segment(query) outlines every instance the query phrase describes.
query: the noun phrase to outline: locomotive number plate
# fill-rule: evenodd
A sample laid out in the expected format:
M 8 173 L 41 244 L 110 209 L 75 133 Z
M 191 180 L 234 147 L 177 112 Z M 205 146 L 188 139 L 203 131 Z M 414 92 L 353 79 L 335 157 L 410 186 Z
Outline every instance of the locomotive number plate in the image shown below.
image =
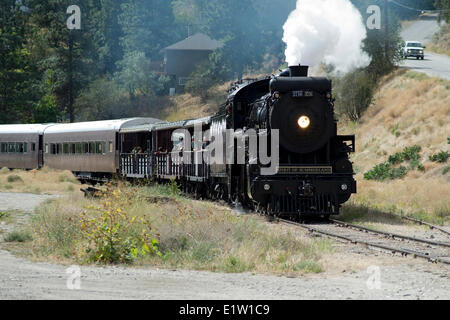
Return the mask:
M 277 170 L 278 174 L 332 174 L 333 172 L 332 167 L 330 166 L 321 167 L 313 166 L 285 166 L 281 167 L 278 167 Z
M 314 95 L 312 91 L 304 90 L 306 91 L 292 91 L 292 97 L 296 98 L 309 97 L 313 97 L 313 95 Z

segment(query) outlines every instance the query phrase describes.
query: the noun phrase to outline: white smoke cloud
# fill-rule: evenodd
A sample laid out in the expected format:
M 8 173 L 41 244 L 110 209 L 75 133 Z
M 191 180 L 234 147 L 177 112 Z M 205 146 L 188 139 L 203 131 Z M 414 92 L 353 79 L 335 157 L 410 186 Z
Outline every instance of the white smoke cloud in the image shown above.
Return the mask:
M 284 26 L 284 32 L 283 41 L 287 44 L 286 59 L 289 65 L 307 65 L 314 67 L 322 62 L 335 65 L 337 71 L 346 72 L 355 67 L 364 67 L 370 63 L 370 58 L 361 49 L 362 40 L 366 39 L 366 29 L 363 23 L 362 16 L 349 0 L 297 0 L 297 7 L 290 15 Z

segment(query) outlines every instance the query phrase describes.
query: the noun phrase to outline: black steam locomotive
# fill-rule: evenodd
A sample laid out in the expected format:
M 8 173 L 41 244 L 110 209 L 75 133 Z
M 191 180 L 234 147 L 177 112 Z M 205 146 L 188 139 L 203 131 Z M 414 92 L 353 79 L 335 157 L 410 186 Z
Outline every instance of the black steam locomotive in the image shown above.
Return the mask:
M 274 129 L 279 131 L 279 163 L 273 175 L 261 175 L 261 163 L 250 163 L 235 166 L 231 171 L 235 187 L 234 191 L 243 203 L 253 206 L 258 210 L 271 214 L 297 217 L 338 215 L 340 206 L 348 200 L 352 193 L 356 193 L 356 182 L 353 177 L 353 167 L 349 159 L 349 153 L 355 152 L 355 136 L 341 136 L 337 134 L 337 122 L 334 117 L 334 110 L 331 81 L 325 78 L 308 77 L 308 66 L 292 66 L 273 77 L 248 83 L 234 89 L 227 101 L 230 118 L 227 124 L 233 128 L 254 128 L 259 134 L 263 133 L 272 136 Z
M 227 101 L 215 116 L 171 123 L 151 118 L 141 118 L 69 124 L 19 125 L 0 126 L 0 167 L 31 169 L 45 165 L 59 169 L 71 170 L 81 181 L 104 181 L 118 176 L 129 179 L 149 179 L 159 181 L 176 181 L 185 192 L 192 193 L 201 198 L 220 199 L 241 203 L 245 206 L 268 214 L 293 218 L 326 217 L 339 213 L 339 208 L 356 190 L 352 164 L 349 160 L 349 153 L 354 152 L 355 136 L 337 136 L 337 122 L 334 117 L 334 111 L 331 81 L 327 79 L 308 77 L 308 66 L 293 66 L 272 77 L 235 84 L 230 91 Z

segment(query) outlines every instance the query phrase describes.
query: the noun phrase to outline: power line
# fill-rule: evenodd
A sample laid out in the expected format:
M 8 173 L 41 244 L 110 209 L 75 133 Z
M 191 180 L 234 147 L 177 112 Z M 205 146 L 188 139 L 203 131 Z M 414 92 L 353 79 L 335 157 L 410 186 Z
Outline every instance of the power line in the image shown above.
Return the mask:
M 423 9 L 419 9 L 411 7 L 408 6 L 397 2 L 398 1 L 392 0 L 388 0 L 388 1 L 393 3 L 401 7 L 411 10 L 419 12 L 426 12 L 433 13 L 442 12 L 446 12 L 450 11 L 450 9 L 441 9 L 437 10 Z

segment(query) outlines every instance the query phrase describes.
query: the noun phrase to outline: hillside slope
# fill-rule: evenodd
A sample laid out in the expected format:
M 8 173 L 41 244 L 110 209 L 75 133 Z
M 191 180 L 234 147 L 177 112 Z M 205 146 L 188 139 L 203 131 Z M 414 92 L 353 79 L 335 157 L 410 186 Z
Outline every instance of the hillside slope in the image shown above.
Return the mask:
M 430 162 L 429 157 L 442 151 L 449 151 L 448 137 L 450 139 L 450 81 L 427 77 L 426 75 L 404 70 L 399 70 L 382 81 L 383 85 L 379 89 L 376 95 L 375 103 L 369 108 L 358 124 L 350 123 L 341 126 L 342 132 L 355 134 L 357 152 L 352 158 L 357 173 L 358 187 L 358 194 L 353 197 L 353 203 L 363 204 L 391 212 L 406 212 L 421 215 L 425 215 L 443 221 L 450 213 L 450 179 L 449 160 L 445 163 Z M 379 181 L 369 181 L 364 179 L 364 174 L 376 165 L 387 161 L 389 156 L 415 145 L 421 146 L 419 162 L 423 167 L 423 171 L 416 169 L 410 170 L 405 177 L 400 179 Z M 403 165 L 409 167 L 407 163 Z
M 450 24 L 445 24 L 447 25 L 442 26 L 440 30 L 434 35 L 432 40 L 428 48 L 428 50 L 430 50 L 437 53 L 444 54 L 450 56 Z

